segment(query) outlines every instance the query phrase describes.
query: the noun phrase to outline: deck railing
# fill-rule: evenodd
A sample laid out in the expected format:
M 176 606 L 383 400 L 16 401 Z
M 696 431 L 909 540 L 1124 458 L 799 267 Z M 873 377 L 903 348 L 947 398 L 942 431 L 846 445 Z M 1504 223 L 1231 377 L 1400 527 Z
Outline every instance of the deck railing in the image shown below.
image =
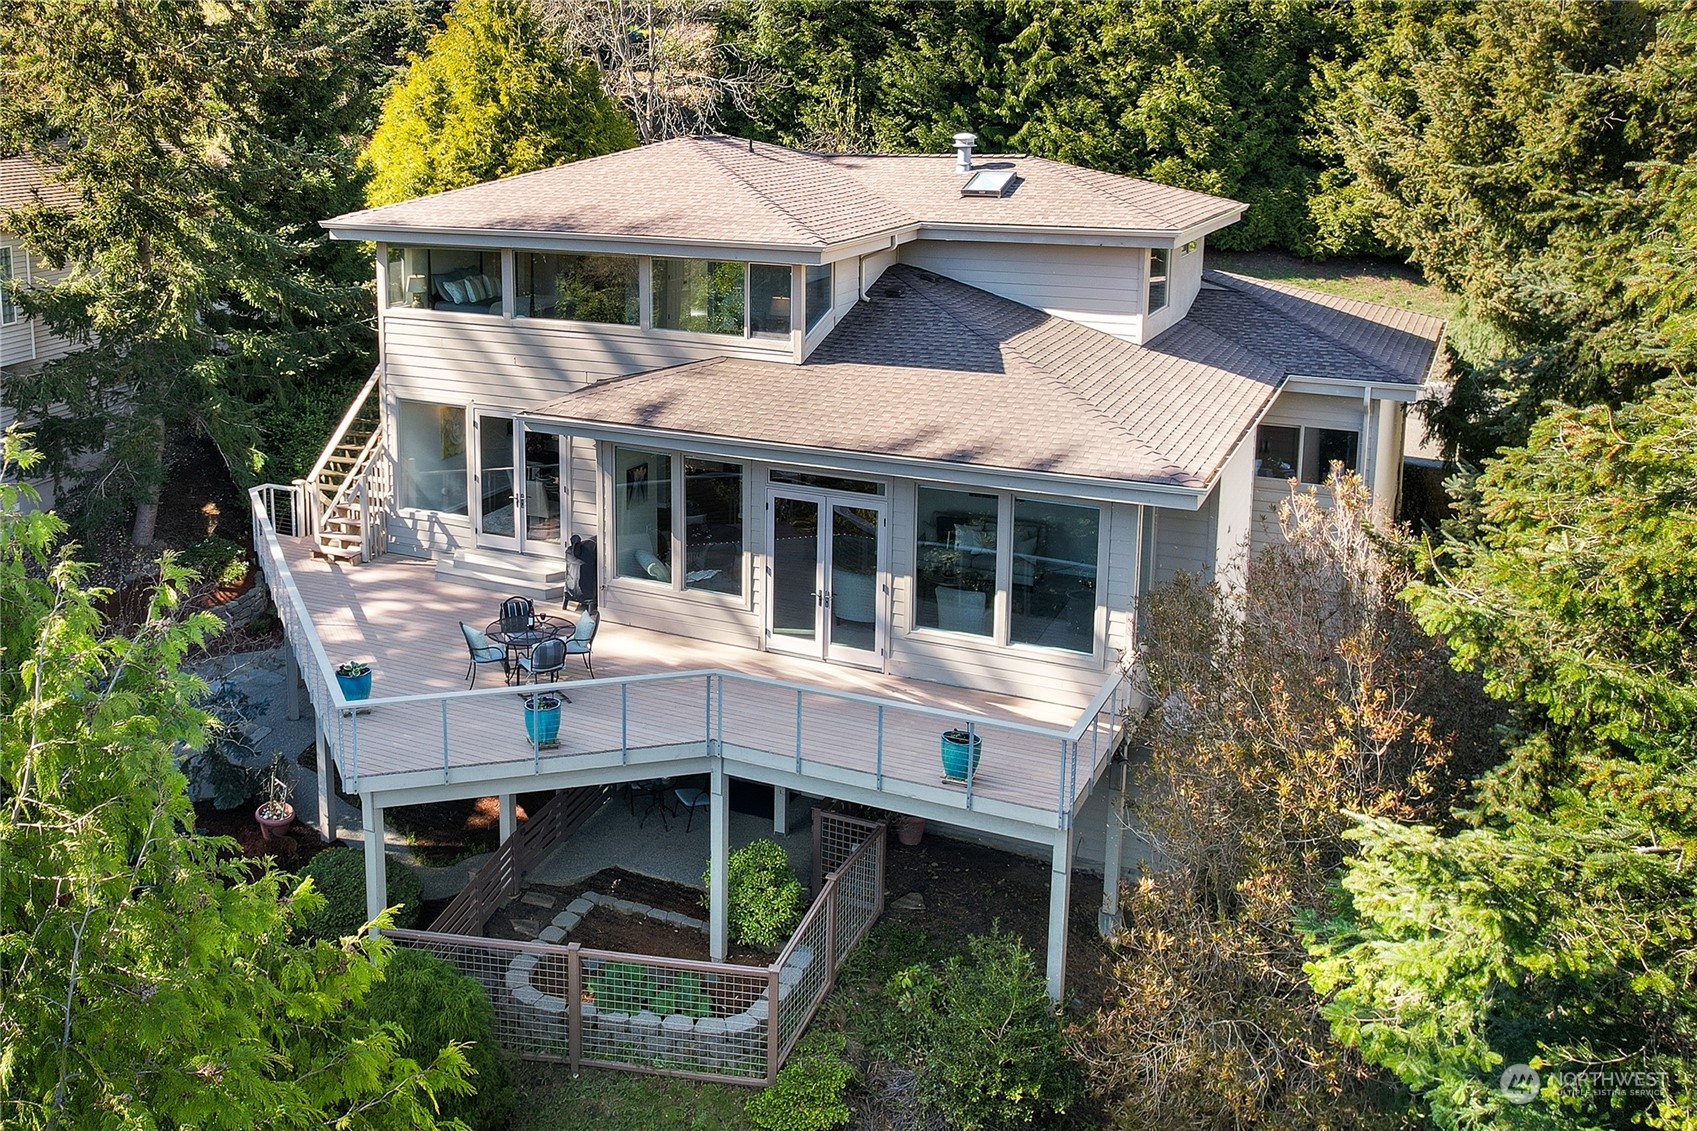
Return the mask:
M 840 834 L 860 837 L 854 851 L 830 874 L 795 932 L 774 961 L 765 967 L 706 962 L 581 948 L 577 943 L 517 942 L 435 931 L 387 930 L 384 937 L 443 959 L 483 985 L 495 1007 L 497 1038 L 510 1053 L 525 1059 L 568 1062 L 573 1072 L 585 1066 L 751 1085 L 769 1084 L 831 988 L 845 958 L 866 936 L 882 911 L 886 826 L 858 822 Z M 574 920 L 592 911 L 587 900 L 572 903 L 562 915 Z M 853 820 L 826 814 L 826 821 Z
M 1116 749 L 1134 690 L 1125 671 L 1111 672 L 1072 726 L 1064 729 L 718 669 L 710 669 L 575 681 L 554 688 L 572 699 L 556 748 L 545 747 L 532 738 L 490 740 L 493 704 L 501 703 L 511 736 L 524 734 L 509 686 L 371 698 L 353 705 L 344 698 L 276 537 L 272 513 L 290 488 L 267 485 L 253 489 L 255 541 L 287 637 L 295 650 L 321 725 L 328 726 L 339 768 L 349 789 L 358 789 L 362 773 L 377 778 L 399 771 L 388 761 L 373 766 L 361 753 L 380 745 L 384 736 L 405 735 L 408 785 L 438 765 L 442 783 L 474 767 L 530 761 L 533 773 L 564 755 L 599 754 L 607 764 L 675 757 L 718 757 L 734 763 L 917 799 L 970 812 L 984 807 L 982 783 L 995 774 L 1000 785 L 1030 779 L 1032 765 L 1049 761 L 1057 781 L 1052 802 L 1022 806 L 1052 811 L 1056 828 L 1070 828 L 1082 785 L 1094 781 Z M 921 730 L 933 744 L 942 730 L 959 728 L 984 741 L 983 761 L 958 782 L 941 782 L 936 772 L 936 747 L 921 752 L 912 736 Z M 428 763 L 418 758 L 419 751 L 434 748 L 440 753 Z

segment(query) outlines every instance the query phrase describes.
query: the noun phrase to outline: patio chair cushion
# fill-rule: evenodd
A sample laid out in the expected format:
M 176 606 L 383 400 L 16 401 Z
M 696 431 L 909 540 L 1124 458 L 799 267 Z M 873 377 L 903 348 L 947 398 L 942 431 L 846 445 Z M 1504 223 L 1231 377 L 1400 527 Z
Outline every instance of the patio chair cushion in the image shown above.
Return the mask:
M 568 652 L 574 654 L 586 650 L 592 642 L 598 627 L 598 614 L 591 612 L 582 615 L 576 623 L 572 636 L 566 642 Z
M 461 622 L 461 627 L 473 659 L 479 662 L 491 662 L 505 659 L 506 652 L 503 647 L 492 643 L 484 632 Z

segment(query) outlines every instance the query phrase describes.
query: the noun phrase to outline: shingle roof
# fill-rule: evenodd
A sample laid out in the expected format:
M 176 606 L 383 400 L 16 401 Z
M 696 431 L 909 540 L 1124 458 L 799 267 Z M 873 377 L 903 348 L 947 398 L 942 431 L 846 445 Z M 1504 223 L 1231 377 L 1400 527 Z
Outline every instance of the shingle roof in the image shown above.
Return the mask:
M 803 365 L 720 358 L 598 383 L 532 411 L 534 416 L 1021 471 L 1195 488 L 1204 488 L 1279 386 L 1282 371 L 1204 326 L 1182 326 L 1143 347 L 912 267 L 893 266 Z
M 1225 199 L 1031 157 L 979 157 L 975 168 L 1013 166 L 1019 177 L 1002 198 L 962 197 L 954 156 L 827 156 L 722 136 L 676 139 L 326 220 L 329 228 L 404 232 L 479 231 L 732 244 L 822 247 L 926 224 L 1026 226 L 1065 230 L 1177 233 L 1213 217 L 1226 224 L 1237 217 L 1245 206 Z
M 38 201 L 55 206 L 76 207 L 80 202 L 75 193 L 59 182 L 45 179 L 41 165 L 30 157 L 0 157 L 0 212 L 28 207 Z

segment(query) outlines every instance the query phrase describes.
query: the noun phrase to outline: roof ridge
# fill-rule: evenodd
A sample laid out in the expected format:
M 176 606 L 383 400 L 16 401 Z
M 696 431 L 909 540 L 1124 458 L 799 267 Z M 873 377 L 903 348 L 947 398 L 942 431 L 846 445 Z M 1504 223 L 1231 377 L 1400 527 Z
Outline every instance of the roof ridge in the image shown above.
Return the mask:
M 814 240 L 826 245 L 830 242 L 817 228 L 775 200 L 765 191 L 757 186 L 720 153 L 718 148 L 700 150 L 700 155 L 734 179 L 764 204 L 769 211 L 785 218 L 794 228 Z M 804 158 L 816 155 L 774 144 L 772 148 L 782 150 L 786 153 Z M 747 139 L 749 146 L 748 155 L 755 155 L 753 139 Z M 723 137 L 728 140 L 738 140 L 729 135 L 708 135 L 713 138 Z M 872 194 L 884 203 L 893 207 L 889 201 L 877 194 Z
M 916 294 L 934 307 L 944 312 L 970 334 L 991 346 L 999 353 L 1005 350 L 1013 355 L 1029 375 L 1059 390 L 1073 403 L 1081 407 L 1085 413 L 1116 436 L 1171 468 L 1178 468 L 1178 464 L 1162 451 L 1112 418 L 1070 382 L 1055 376 L 1032 358 L 1028 352 L 1015 343 L 1016 334 L 1003 338 L 994 335 L 953 305 L 946 305 L 922 290 L 915 290 Z M 910 265 L 898 264 L 889 269 L 915 274 L 924 281 L 927 276 L 983 293 L 998 301 L 1030 310 L 1042 317 L 1042 324 L 1059 323 L 1127 345 L 1123 340 L 1027 305 Z
M 1278 316 L 1297 319 L 1312 332 L 1326 339 L 1336 347 L 1359 359 L 1389 380 L 1401 384 L 1408 384 L 1380 361 L 1296 311 L 1285 311 L 1261 295 L 1261 281 L 1250 276 L 1238 275 L 1214 269 L 1203 271 L 1203 281 L 1210 281 L 1242 296 Z M 1263 289 L 1283 294 L 1273 284 Z M 1266 358 L 1257 351 L 1250 350 L 1274 364 L 1273 359 Z M 1349 300 L 1363 303 L 1367 300 Z M 1224 285 L 1218 280 L 1225 280 Z

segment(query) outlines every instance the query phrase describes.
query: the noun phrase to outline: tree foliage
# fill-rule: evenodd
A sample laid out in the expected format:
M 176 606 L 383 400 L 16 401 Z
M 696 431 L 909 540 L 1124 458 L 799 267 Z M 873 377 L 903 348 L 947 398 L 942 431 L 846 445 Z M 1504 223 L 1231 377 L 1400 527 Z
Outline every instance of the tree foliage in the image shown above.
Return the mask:
M 1477 4 L 1437 1 L 1358 5 L 1354 26 L 1360 57 L 1327 70 L 1337 94 L 1326 109 L 1339 154 L 1383 235 L 1437 282 L 1466 297 L 1471 311 L 1499 331 L 1506 344 L 1496 363 L 1460 371 L 1452 405 L 1438 420 L 1445 440 L 1472 461 L 1525 441 L 1546 400 L 1620 403 L 1672 371 L 1679 358 L 1660 349 L 1670 321 L 1689 325 L 1694 307 L 1690 285 L 1692 224 L 1688 166 L 1697 144 L 1697 7 L 1688 0 L 1600 3 Z
M 291 895 L 279 873 L 222 856 L 223 844 L 192 834 L 194 816 L 173 749 L 204 742 L 207 716 L 193 704 L 206 686 L 180 669 L 189 649 L 205 642 L 216 621 L 208 614 L 174 618 L 183 572 L 168 561 L 145 623 L 129 638 L 106 634 L 82 568 L 60 543 L 63 524 L 49 512 L 19 513 L 20 489 L 0 479 L 0 1123 L 10 1128 L 81 1126 L 429 1128 L 435 1094 L 466 1089 L 464 1056 L 452 1046 L 425 1068 L 402 1056 L 397 1031 L 349 1013 L 381 975 L 388 951 L 381 941 L 297 944 L 290 938 L 300 910 L 318 901 L 309 889 Z M 15 448 L 9 435 L 2 469 L 11 475 Z
M 565 55 L 549 37 L 529 0 L 456 0 L 443 29 L 433 36 L 384 103 L 381 120 L 362 158 L 373 174 L 366 196 L 370 204 L 384 204 L 552 166 L 629 147 L 636 142 L 631 125 L 602 92 L 597 71 L 589 61 Z
M 1324 908 L 1354 811 L 1404 817 L 1442 813 L 1466 769 L 1453 754 L 1459 734 L 1481 727 L 1479 697 L 1449 671 L 1442 646 L 1421 631 L 1395 598 L 1408 573 L 1406 548 L 1369 530 L 1366 490 L 1354 476 L 1332 482 L 1333 505 L 1323 506 L 1313 489 L 1293 494 L 1281 511 L 1286 544 L 1261 547 L 1251 557 L 1243 591 L 1229 594 L 1182 576 L 1147 596 L 1143 655 L 1155 710 L 1139 733 L 1150 753 L 1134 775 L 1134 814 L 1162 868 L 1131 892 L 1123 931 L 1115 938 L 1117 1002 L 1083 1027 L 1082 1042 L 1098 1091 L 1115 1097 L 1118 1125 L 1127 1127 L 1262 1126 L 1351 1127 L 1380 1125 L 1398 1106 L 1397 1094 L 1355 1056 L 1333 1044 L 1301 969 L 1307 956 L 1293 919 L 1305 909 Z
M 1697 844 L 1697 634 L 1697 386 L 1674 377 L 1622 410 L 1557 408 L 1534 428 L 1529 444 L 1497 461 L 1480 479 L 1477 542 L 1446 545 L 1435 562 L 1436 577 L 1409 588 L 1420 621 L 1452 642 L 1458 662 L 1482 672 L 1489 692 L 1513 704 L 1520 741 L 1503 767 L 1483 782 L 1467 829 L 1453 835 L 1369 819 L 1356 834 L 1363 852 L 1343 879 L 1349 902 L 1316 937 L 1313 982 L 1334 998 L 1327 1011 L 1337 1034 L 1421 1092 L 1440 1127 L 1688 1126 L 1697 1116 L 1697 954 L 1697 887 L 1689 863 Z M 1542 1097 L 1525 1106 L 1507 1103 L 1496 1085 L 1501 1068 L 1519 1062 L 1547 1072 Z M 1645 1073 L 1636 1083 L 1588 1073 Z
M 202 432 L 212 438 L 239 478 L 258 472 L 277 421 L 292 420 L 296 401 L 320 383 L 344 387 L 370 371 L 370 260 L 356 245 L 332 242 L 317 221 L 359 205 L 361 186 L 351 140 L 364 132 L 389 45 L 405 26 L 403 5 L 376 7 L 345 1 L 110 4 L 15 0 L 0 13 L 0 143 L 34 158 L 78 197 L 75 207 L 31 206 L 4 217 L 5 224 L 38 256 L 71 272 L 63 283 L 22 292 L 22 303 L 57 333 L 87 347 L 25 379 L 9 375 L 4 394 L 26 419 L 35 420 L 53 469 L 79 487 L 68 495 L 97 522 L 139 507 L 138 541 L 147 541 L 168 437 Z

